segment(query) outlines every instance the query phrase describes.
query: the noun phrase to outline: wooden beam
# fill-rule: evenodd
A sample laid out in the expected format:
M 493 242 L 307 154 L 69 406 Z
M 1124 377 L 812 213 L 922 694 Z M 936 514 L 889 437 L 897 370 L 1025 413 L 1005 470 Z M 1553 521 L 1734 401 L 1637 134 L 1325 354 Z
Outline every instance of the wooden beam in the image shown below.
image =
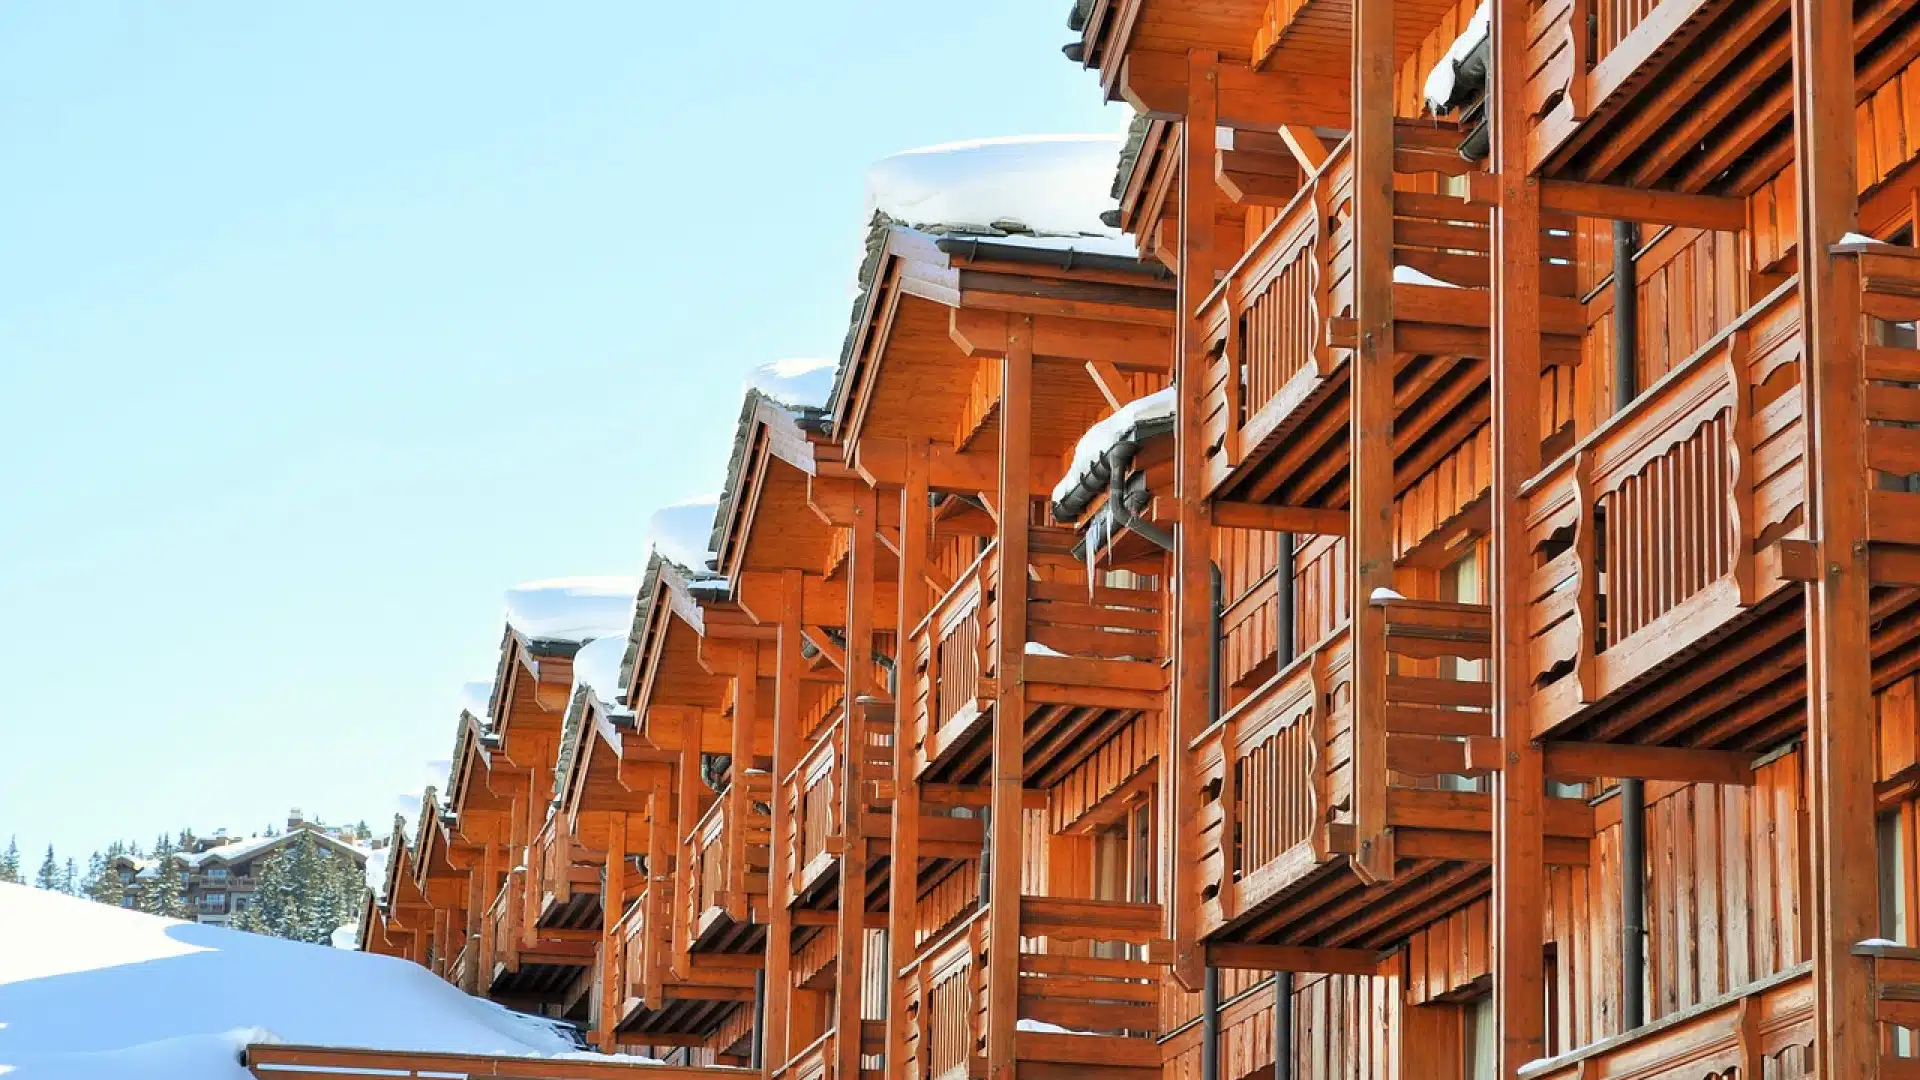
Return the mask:
M 1346 536 L 1350 530 L 1351 520 L 1347 511 L 1320 508 L 1285 506 L 1216 500 L 1212 505 L 1212 519 L 1214 527 L 1258 530 L 1329 536 Z
M 1350 124 L 1349 104 L 1351 97 L 1346 79 L 1333 75 L 1315 75 L 1286 71 L 1256 72 L 1240 61 L 1217 63 L 1212 72 L 1218 93 L 1197 91 L 1190 86 L 1190 56 L 1176 53 L 1131 50 L 1124 61 L 1116 86 L 1122 96 L 1139 112 L 1155 119 L 1200 122 L 1200 114 L 1193 112 L 1194 98 L 1206 96 L 1206 121 L 1238 128 L 1276 130 L 1285 125 L 1343 128 Z M 1211 178 L 1212 152 L 1195 164 L 1198 176 Z
M 1298 124 L 1286 124 L 1279 128 L 1278 135 L 1292 154 L 1305 173 L 1310 175 L 1318 172 L 1329 156 L 1330 150 L 1312 129 Z
M 1221 149 L 1216 153 L 1215 174 L 1217 184 L 1234 204 L 1247 206 L 1286 207 L 1302 185 L 1302 175 L 1298 163 L 1291 155 L 1236 149 Z
M 1746 200 L 1742 198 L 1670 192 L 1564 180 L 1545 180 L 1539 185 L 1542 209 L 1604 219 L 1640 222 L 1726 232 L 1741 232 L 1748 228 Z
M 1494 732 L 1504 748 L 1503 769 L 1494 775 L 1492 934 L 1494 991 L 1498 1041 L 1496 1076 L 1515 1077 L 1526 1064 L 1547 1055 L 1544 1000 L 1545 788 L 1542 753 L 1532 739 L 1528 706 L 1532 696 L 1528 589 L 1532 568 L 1523 485 L 1538 470 L 1541 440 L 1539 410 L 1542 363 L 1540 252 L 1541 207 L 1539 186 L 1528 173 L 1530 117 L 1527 102 L 1531 0 L 1491 0 L 1492 163 L 1499 199 L 1492 213 L 1492 324 L 1490 328 L 1492 395 L 1492 471 L 1493 705 Z
M 1350 369 L 1349 420 L 1350 503 L 1349 596 L 1364 598 L 1394 587 L 1394 381 L 1395 377 L 1393 251 L 1394 62 L 1394 0 L 1354 0 L 1353 57 L 1356 108 L 1353 130 L 1353 289 L 1357 340 Z M 1356 846 L 1350 861 L 1357 876 L 1367 884 L 1390 883 L 1396 876 L 1396 859 L 1387 819 L 1388 766 L 1385 722 L 1388 669 L 1385 610 L 1374 604 L 1356 603 L 1352 615 L 1353 814 Z
M 786 839 L 792 827 L 792 809 L 783 792 L 776 791 L 772 806 L 768 896 L 771 915 L 767 938 L 767 968 L 764 1030 L 755 1034 L 761 1041 L 764 1075 L 770 1077 L 784 1066 L 790 1057 L 789 1024 L 793 986 L 791 973 L 793 918 L 791 903 L 791 849 Z M 780 573 L 776 614 L 777 624 L 773 749 L 775 782 L 783 780 L 799 761 L 802 717 L 801 673 L 806 661 L 801 657 L 803 592 L 803 575 L 795 569 Z
M 1172 333 L 1164 327 L 1053 315 L 1035 315 L 1035 358 L 1076 361 L 1099 361 L 1124 371 L 1168 372 L 1172 366 Z M 1006 313 L 976 308 L 954 309 L 950 317 L 949 337 L 969 356 L 1001 357 L 1007 348 Z
M 1261 971 L 1279 971 L 1309 974 L 1339 974 L 1371 977 L 1380 974 L 1381 965 L 1396 954 L 1362 949 L 1220 943 L 1208 943 L 1205 947 L 1206 962 L 1209 966 Z
M 1028 639 L 1027 588 L 1029 553 L 1028 514 L 1034 488 L 1031 469 L 1033 362 L 1030 319 L 1009 318 L 1008 349 L 1003 361 L 999 491 L 1004 526 L 999 537 L 1000 583 L 996 596 L 998 682 L 991 725 L 989 854 L 991 874 L 988 884 L 988 939 L 1001 944 L 989 949 L 986 976 L 987 1069 L 990 1080 L 1016 1080 L 1018 1073 L 1014 1036 L 1020 995 L 1019 950 L 1004 945 L 1020 939 L 1024 780 L 1024 730 L 1027 713 L 1023 650 Z
M 1751 786 L 1754 782 L 1753 754 L 1743 752 L 1616 744 L 1549 741 L 1543 744 L 1544 770 L 1547 776 L 1568 779 L 1620 777 L 1693 783 Z
M 904 691 L 895 695 L 893 720 L 895 755 L 890 829 L 889 950 L 888 970 L 897 973 L 909 967 L 917 952 L 918 911 L 920 796 L 914 748 L 907 736 L 915 695 Z M 896 626 L 916 627 L 930 608 L 928 589 L 919 583 L 919 574 L 928 561 L 929 520 L 928 443 L 919 440 L 909 447 L 900 499 L 899 587 Z M 906 1010 L 909 979 L 888 979 L 888 1006 L 886 1012 L 885 1060 L 896 1075 L 905 1070 L 908 1028 Z M 896 650 L 904 657 L 910 648 Z
M 1803 589 L 1806 610 L 1808 883 L 1812 891 L 1808 934 L 1813 958 L 1814 1036 L 1824 1076 L 1877 1077 L 1881 1060 L 1870 962 L 1851 953 L 1852 944 L 1878 935 L 1878 871 L 1873 792 L 1876 773 L 1870 635 L 1870 575 L 1867 510 L 1863 348 L 1859 256 L 1834 256 L 1829 252 L 1856 223 L 1853 6 L 1816 0 L 1792 0 L 1793 71 L 1791 112 L 1795 131 L 1798 249 L 1806 371 L 1799 382 L 1808 440 L 1806 518 L 1824 572 Z
M 836 932 L 837 963 L 833 1009 L 835 1039 L 833 1076 L 858 1077 L 860 1070 L 865 936 L 863 923 L 869 852 L 865 829 L 863 767 L 865 759 L 866 724 L 860 701 L 873 693 L 872 612 L 877 553 L 877 494 L 870 488 L 853 500 L 846 570 L 848 597 L 844 672 L 844 715 L 839 734 L 838 765 L 840 772 L 839 808 L 843 843 L 839 873 L 840 911 Z
M 1164 726 L 1165 745 L 1159 757 L 1162 792 L 1160 881 L 1178 881 L 1198 859 L 1191 824 L 1198 819 L 1199 806 L 1191 744 L 1211 723 L 1208 679 L 1209 657 L 1215 644 L 1209 637 L 1212 521 L 1205 497 L 1207 339 L 1195 313 L 1226 262 L 1216 247 L 1218 190 L 1210 174 L 1215 148 L 1220 63 L 1217 54 L 1197 49 L 1183 59 L 1190 70 L 1179 79 L 1187 97 L 1181 113 L 1189 118 L 1182 126 L 1179 218 L 1181 319 L 1176 366 L 1176 536 L 1172 603 L 1176 606 L 1172 710 Z M 1167 910 L 1167 933 L 1175 945 L 1170 974 L 1188 992 L 1201 990 L 1205 960 L 1198 941 L 1199 898 L 1196 889 L 1174 889 Z

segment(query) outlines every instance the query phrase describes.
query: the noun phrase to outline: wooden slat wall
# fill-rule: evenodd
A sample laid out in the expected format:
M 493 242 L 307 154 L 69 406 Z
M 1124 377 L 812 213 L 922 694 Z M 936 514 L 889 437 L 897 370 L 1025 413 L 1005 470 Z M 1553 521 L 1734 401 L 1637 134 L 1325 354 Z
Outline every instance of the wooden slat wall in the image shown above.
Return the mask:
M 1345 976 L 1310 976 L 1299 979 L 1294 1000 L 1295 1076 L 1305 1080 L 1392 1080 L 1401 1074 L 1392 1052 L 1397 1045 L 1401 1014 L 1398 979 Z M 1221 1076 L 1232 1079 L 1270 1075 L 1273 1065 L 1273 995 L 1267 973 L 1222 970 L 1222 997 L 1232 1002 L 1223 1010 L 1221 1037 Z M 1200 1080 L 1199 1026 L 1195 1024 L 1167 1040 L 1163 1080 Z M 1192 998 L 1197 1014 L 1198 995 L 1180 995 Z
M 1115 733 L 1085 760 L 1068 772 L 1050 791 L 1049 812 L 1052 830 L 1062 831 L 1071 827 L 1090 811 L 1129 782 L 1143 769 L 1157 761 L 1161 729 L 1158 714 L 1142 714 Z
M 1920 61 L 1902 70 L 1856 107 L 1857 179 L 1862 196 L 1885 182 L 1920 153 Z M 1792 246 L 1797 229 L 1796 181 L 1792 164 L 1754 190 L 1749 199 L 1752 265 L 1759 270 L 1778 262 Z
M 1477 0 L 1461 0 L 1426 37 L 1419 48 L 1405 60 L 1396 75 L 1394 96 L 1396 116 L 1411 118 L 1421 116 L 1425 110 L 1423 89 L 1426 79 L 1470 20 L 1477 5 Z

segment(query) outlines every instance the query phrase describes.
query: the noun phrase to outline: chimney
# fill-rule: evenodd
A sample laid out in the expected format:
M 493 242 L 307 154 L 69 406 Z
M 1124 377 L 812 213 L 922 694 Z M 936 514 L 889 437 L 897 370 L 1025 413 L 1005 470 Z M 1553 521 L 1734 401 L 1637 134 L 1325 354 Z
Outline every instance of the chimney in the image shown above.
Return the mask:
M 304 821 L 301 809 L 297 807 L 289 809 L 287 821 L 287 831 L 291 832 L 303 826 Z

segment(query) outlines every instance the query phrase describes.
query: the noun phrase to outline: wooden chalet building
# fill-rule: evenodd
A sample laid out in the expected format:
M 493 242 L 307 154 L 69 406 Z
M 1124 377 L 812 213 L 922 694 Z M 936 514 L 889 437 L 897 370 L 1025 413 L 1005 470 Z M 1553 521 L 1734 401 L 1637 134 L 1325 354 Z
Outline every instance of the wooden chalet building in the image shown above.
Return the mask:
M 850 331 L 829 392 L 748 391 L 710 538 L 650 558 L 626 634 L 562 647 L 509 632 L 489 717 L 463 717 L 452 782 L 396 845 L 362 939 L 505 1003 L 577 1020 L 599 1046 L 801 1080 L 1104 1080 L 1920 1077 L 1920 521 L 1919 10 L 1904 0 L 1396 0 L 1079 0 L 1067 53 L 1139 116 L 1124 146 L 1041 139 L 943 148 L 882 163 L 878 176 L 962 194 L 896 205 L 881 183 Z M 1110 218 L 1063 223 L 1021 196 L 1071 177 Z M 618 673 L 575 676 L 596 646 Z

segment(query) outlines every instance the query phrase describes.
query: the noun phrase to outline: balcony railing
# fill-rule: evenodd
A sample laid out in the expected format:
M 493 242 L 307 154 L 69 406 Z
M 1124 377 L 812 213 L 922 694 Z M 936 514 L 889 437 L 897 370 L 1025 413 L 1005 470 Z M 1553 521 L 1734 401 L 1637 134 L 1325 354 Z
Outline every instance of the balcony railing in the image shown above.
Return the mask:
M 984 999 L 984 954 L 985 927 L 983 911 L 957 926 L 924 949 L 920 957 L 898 976 L 907 983 L 904 1080 L 964 1080 L 984 1071 L 984 1024 L 980 1004 Z
M 872 779 L 891 780 L 893 773 L 894 737 L 892 725 L 857 701 L 851 715 L 844 710 L 831 722 L 783 782 L 783 795 L 791 811 L 789 831 L 783 842 L 789 844 L 792 894 L 797 899 L 845 849 L 846 830 L 840 795 L 847 781 L 846 761 L 851 751 L 859 754 L 863 793 L 861 805 L 868 833 L 885 828 L 886 819 L 878 814 L 885 803 Z
M 752 899 L 767 894 L 766 872 L 771 828 L 772 777 L 763 771 L 747 770 L 715 800 L 687 839 L 690 871 L 688 925 L 693 938 L 697 942 L 710 918 L 722 911 L 739 923 L 752 918 Z
M 1529 587 L 1530 672 L 1541 696 L 1534 723 L 1541 733 L 1626 686 L 1663 660 L 1715 631 L 1779 582 L 1764 580 L 1755 556 L 1783 536 L 1804 535 L 1805 435 L 1801 414 L 1800 307 L 1797 286 L 1791 282 L 1775 291 L 1524 487 L 1534 569 Z
M 911 728 L 905 739 L 915 757 L 915 775 L 940 759 L 974 726 L 988 704 L 981 696 L 982 680 L 993 675 L 997 643 L 993 599 L 999 568 L 997 542 L 989 546 L 962 575 L 909 637 L 914 674 Z
M 1221 925 L 1332 856 L 1336 787 L 1350 792 L 1351 779 L 1342 775 L 1347 758 L 1334 756 L 1332 693 L 1335 683 L 1345 686 L 1350 659 L 1345 629 L 1282 671 L 1275 681 L 1200 735 L 1194 746 L 1201 800 L 1200 815 L 1194 824 L 1201 860 L 1198 880 L 1206 927 Z
M 486 914 L 490 933 L 488 939 L 493 954 L 483 959 L 489 978 L 493 970 L 504 964 L 510 970 L 517 967 L 519 920 L 523 905 L 522 892 L 525 886 L 526 870 L 517 867 L 507 875 Z
M 1869 535 L 1883 553 L 1888 545 L 1920 546 L 1920 429 L 1920 354 L 1920 342 L 1916 342 L 1915 321 L 1920 315 L 1920 251 L 1883 245 L 1869 245 L 1857 250 L 1858 272 L 1865 325 L 1865 438 L 1869 475 L 1868 518 Z
M 1750 1080 L 1779 1076 L 1813 1076 L 1812 1043 L 1814 1039 L 1813 992 L 1810 964 L 1801 965 L 1653 1023 L 1559 1056 L 1523 1066 L 1518 1075 L 1525 1080 L 1577 1080 L 1590 1077 L 1727 1076 Z
M 651 883 L 623 914 L 614 934 L 619 950 L 619 961 L 626 995 L 656 1009 L 662 1002 L 662 993 L 670 962 L 670 920 L 668 913 L 669 890 L 657 888 Z
M 1207 492 L 1216 493 L 1243 468 L 1276 450 L 1317 404 L 1332 407 L 1345 382 L 1340 374 L 1355 346 L 1355 170 L 1350 138 L 1342 141 L 1196 311 L 1208 346 L 1205 428 Z M 1488 354 L 1492 236 L 1488 206 L 1465 197 L 1410 190 L 1393 192 L 1391 219 L 1394 313 L 1391 350 L 1405 361 L 1417 356 L 1485 358 Z M 1562 213 L 1542 215 L 1541 255 L 1542 317 L 1549 366 L 1577 362 L 1585 319 L 1575 295 L 1573 220 Z M 1396 129 L 1395 176 L 1440 177 L 1443 191 L 1459 185 L 1479 168 L 1447 148 L 1460 137 L 1452 129 L 1404 126 Z M 1428 420 L 1417 394 L 1397 404 L 1400 442 L 1408 444 Z M 1447 373 L 1450 366 L 1428 368 L 1434 380 Z M 1313 445 L 1299 445 L 1293 451 L 1310 457 Z

